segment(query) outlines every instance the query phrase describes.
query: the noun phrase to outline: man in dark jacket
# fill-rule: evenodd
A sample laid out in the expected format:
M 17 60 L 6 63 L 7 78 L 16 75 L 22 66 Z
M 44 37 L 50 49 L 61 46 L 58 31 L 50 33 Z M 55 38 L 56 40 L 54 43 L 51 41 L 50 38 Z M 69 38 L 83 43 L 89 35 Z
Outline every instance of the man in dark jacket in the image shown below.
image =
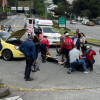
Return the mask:
M 30 78 L 31 68 L 33 61 L 34 63 L 36 59 L 35 55 L 36 57 L 35 50 L 35 44 L 33 42 L 33 38 L 31 35 L 28 40 L 24 42 L 19 46 L 19 50 L 24 53 L 26 60 L 26 66 L 25 71 L 25 75 L 24 79 L 27 81 L 32 81 L 33 79 L 34 78 Z

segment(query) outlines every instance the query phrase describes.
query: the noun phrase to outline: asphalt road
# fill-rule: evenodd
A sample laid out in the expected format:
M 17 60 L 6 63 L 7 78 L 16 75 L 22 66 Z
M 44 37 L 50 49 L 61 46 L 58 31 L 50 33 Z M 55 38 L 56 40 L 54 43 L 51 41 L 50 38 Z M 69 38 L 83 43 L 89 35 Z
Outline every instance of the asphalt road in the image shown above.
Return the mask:
M 86 36 L 86 38 L 99 39 L 100 41 L 100 25 L 93 26 L 89 26 L 83 25 L 82 24 L 77 22 L 77 24 L 70 24 L 70 22 L 68 20 L 66 23 L 66 27 L 70 29 L 75 32 L 76 32 L 77 27 L 80 31 L 81 32 L 85 34 Z
M 34 91 L 28 92 L 18 91 L 15 89 L 9 89 L 11 90 L 11 94 L 9 97 L 21 95 L 23 100 L 100 100 L 100 88 L 94 89 L 96 87 L 100 87 L 100 60 L 99 47 L 94 47 L 93 45 L 93 49 L 97 52 L 97 55 L 95 57 L 96 63 L 95 61 L 94 68 L 94 72 L 90 72 L 87 74 L 82 73 L 77 71 L 70 74 L 67 74 L 67 69 L 62 66 L 64 65 L 60 65 L 49 62 L 43 63 L 41 63 L 41 58 L 40 54 L 39 57 L 38 61 L 40 65 L 40 71 L 39 71 L 35 73 L 31 73 L 31 77 L 35 79 L 34 80 L 30 82 L 26 82 L 24 79 L 25 61 L 25 59 L 14 59 L 11 61 L 4 61 L 1 57 L 0 60 L 0 78 L 5 84 L 13 86 L 18 87 L 29 89 L 48 89 L 57 88 L 62 89 L 79 88 L 77 89 L 86 88 L 93 88 L 93 89 L 75 90 L 60 90 L 50 91 L 52 90 L 44 91 Z M 13 26 L 15 21 L 16 25 L 24 25 L 25 21 L 22 21 L 24 16 L 20 16 L 16 15 L 14 20 L 13 18 L 11 21 L 11 22 Z M 50 48 L 51 56 L 54 57 L 56 56 L 56 51 L 55 48 Z M 57 58 L 60 62 L 61 59 L 60 56 L 57 56 Z
M 70 74 L 67 74 L 67 69 L 62 66 L 64 65 L 58 65 L 50 62 L 42 63 L 41 62 L 41 57 L 39 54 L 39 58 L 38 60 L 40 64 L 40 71 L 39 71 L 35 73 L 31 73 L 31 77 L 35 78 L 34 79 L 34 81 L 30 82 L 26 82 L 24 79 L 25 60 L 23 59 L 14 59 L 11 61 L 5 61 L 2 59 L 0 59 L 0 78 L 5 84 L 13 86 L 18 87 L 29 89 L 46 89 L 57 88 L 61 89 L 80 88 L 91 88 L 100 87 L 100 63 L 99 58 L 100 60 L 99 48 L 97 47 L 93 47 L 96 52 L 97 52 L 97 56 L 95 57 L 96 61 L 96 62 L 94 65 L 94 71 L 96 72 L 90 72 L 87 74 L 82 73 L 77 71 Z M 98 88 L 96 89 L 77 90 L 65 90 L 47 91 L 36 91 L 26 92 L 18 91 L 15 89 L 11 89 L 11 95 L 8 97 L 22 95 L 23 100 L 33 100 L 34 97 L 34 100 L 72 100 L 90 100 L 88 99 L 95 100 L 99 100 L 100 98 L 100 88 Z M 54 58 L 56 54 L 55 48 L 50 48 L 50 49 L 51 54 Z M 60 62 L 60 58 L 58 55 L 57 58 Z M 27 94 L 24 94 L 25 93 Z

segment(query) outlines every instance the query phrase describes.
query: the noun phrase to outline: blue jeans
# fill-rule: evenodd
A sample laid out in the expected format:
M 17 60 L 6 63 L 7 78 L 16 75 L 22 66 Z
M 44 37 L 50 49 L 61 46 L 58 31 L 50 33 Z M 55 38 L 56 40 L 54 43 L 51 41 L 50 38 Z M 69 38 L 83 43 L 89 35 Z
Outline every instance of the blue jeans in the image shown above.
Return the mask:
M 88 71 L 87 70 L 86 64 L 84 59 L 80 59 L 70 64 L 70 66 L 73 72 L 75 70 L 75 66 L 82 64 L 83 68 L 84 71 Z

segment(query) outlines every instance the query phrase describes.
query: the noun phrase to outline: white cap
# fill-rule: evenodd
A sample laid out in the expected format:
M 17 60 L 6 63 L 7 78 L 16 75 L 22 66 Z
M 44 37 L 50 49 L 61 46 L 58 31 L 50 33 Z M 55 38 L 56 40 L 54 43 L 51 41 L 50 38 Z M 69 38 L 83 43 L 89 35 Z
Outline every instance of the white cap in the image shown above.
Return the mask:
M 65 33 L 65 36 L 69 36 L 69 33 Z
M 88 49 L 89 49 L 92 47 L 90 46 L 85 47 Z

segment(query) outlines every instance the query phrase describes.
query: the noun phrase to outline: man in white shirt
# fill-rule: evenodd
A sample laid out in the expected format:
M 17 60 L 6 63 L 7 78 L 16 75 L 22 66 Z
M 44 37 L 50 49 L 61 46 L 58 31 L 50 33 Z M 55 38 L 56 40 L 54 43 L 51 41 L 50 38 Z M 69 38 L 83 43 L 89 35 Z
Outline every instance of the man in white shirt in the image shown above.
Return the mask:
M 86 64 L 84 59 L 86 58 L 84 57 L 82 57 L 80 52 L 81 51 L 77 50 L 77 46 L 73 46 L 75 47 L 69 52 L 70 62 L 71 71 L 74 71 L 75 70 L 75 66 L 82 64 L 84 72 L 84 73 L 88 73 L 87 70 Z

